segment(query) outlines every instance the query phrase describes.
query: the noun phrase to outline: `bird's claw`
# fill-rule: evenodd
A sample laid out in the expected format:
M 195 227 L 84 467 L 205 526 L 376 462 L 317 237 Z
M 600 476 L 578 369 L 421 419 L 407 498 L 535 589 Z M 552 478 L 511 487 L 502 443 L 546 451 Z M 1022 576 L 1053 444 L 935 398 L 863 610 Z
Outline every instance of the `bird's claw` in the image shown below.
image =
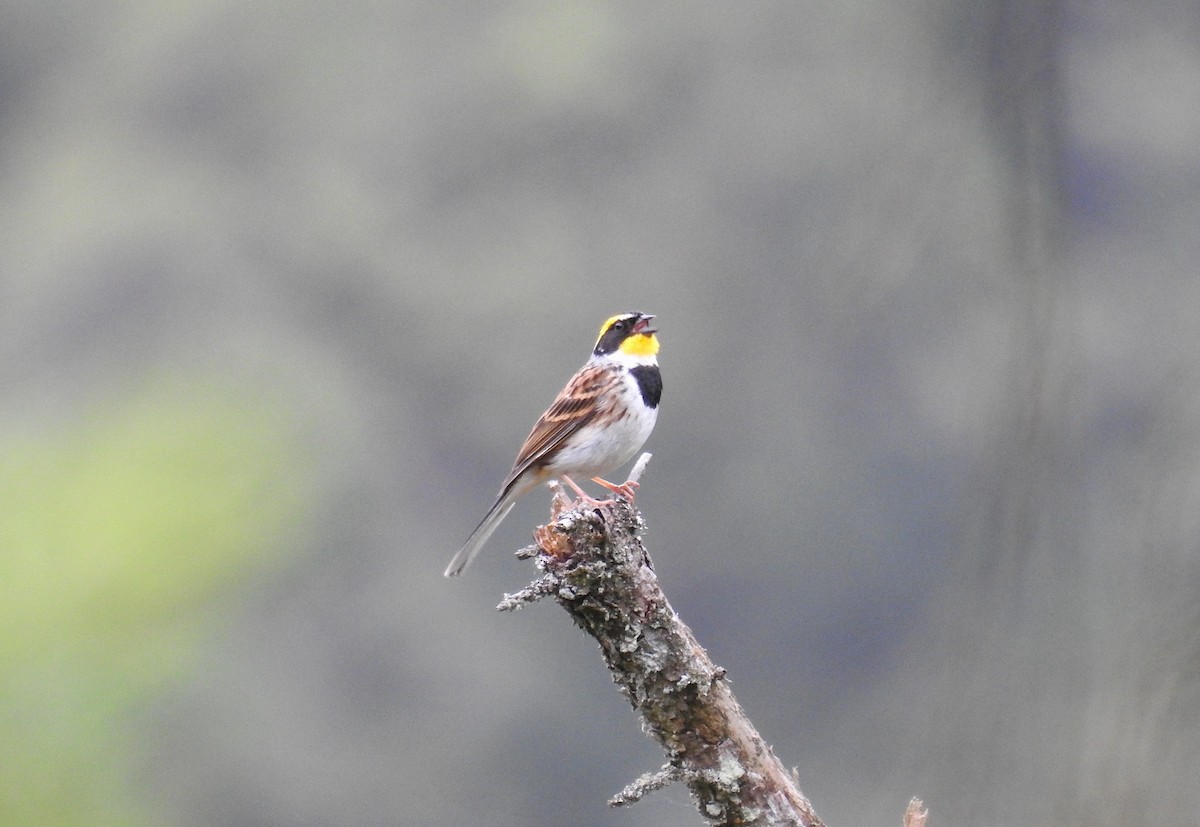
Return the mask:
M 619 496 L 623 499 L 632 504 L 635 500 L 636 489 L 640 486 L 638 482 L 633 480 L 628 480 L 621 484 L 615 484 L 598 477 L 592 477 L 593 481 Z
M 592 497 L 575 483 L 570 477 L 564 475 L 561 478 L 575 493 L 579 501 L 594 507 L 612 503 L 607 501 L 598 500 Z
M 598 477 L 593 477 L 592 480 L 629 503 L 633 503 L 635 499 L 635 491 L 639 487 L 639 483 L 633 480 L 628 480 L 621 484 L 615 484 Z M 594 507 L 616 504 L 616 500 L 611 498 L 603 500 L 596 499 L 583 490 L 568 476 L 560 477 L 573 491 L 581 502 Z

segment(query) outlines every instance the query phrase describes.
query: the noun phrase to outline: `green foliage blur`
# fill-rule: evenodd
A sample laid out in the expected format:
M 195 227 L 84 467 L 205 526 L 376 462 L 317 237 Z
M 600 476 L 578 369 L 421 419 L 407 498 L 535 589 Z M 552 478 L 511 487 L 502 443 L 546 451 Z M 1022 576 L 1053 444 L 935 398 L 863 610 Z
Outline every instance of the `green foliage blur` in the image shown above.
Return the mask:
M 108 402 L 78 422 L 54 424 L 51 432 L 0 438 L 0 695 L 0 824 L 29 825 L 151 824 L 153 817 L 138 802 L 131 780 L 133 737 L 128 727 L 129 712 L 170 681 L 186 674 L 199 640 L 214 627 L 221 593 L 289 548 L 308 480 L 295 429 L 283 406 L 261 401 L 252 390 L 210 380 L 150 383 L 125 399 Z

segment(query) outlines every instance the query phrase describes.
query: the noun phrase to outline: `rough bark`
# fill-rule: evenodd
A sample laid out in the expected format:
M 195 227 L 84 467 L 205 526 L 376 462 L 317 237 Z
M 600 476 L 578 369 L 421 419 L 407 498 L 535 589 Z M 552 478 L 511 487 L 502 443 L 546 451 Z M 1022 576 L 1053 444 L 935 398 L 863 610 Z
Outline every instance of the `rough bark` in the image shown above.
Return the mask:
M 796 825 L 821 827 L 822 823 L 799 788 L 794 773 L 787 771 L 748 719 L 724 679 L 725 669 L 715 666 L 664 596 L 640 535 L 645 525 L 640 514 L 625 501 L 579 507 L 556 493 L 551 523 L 535 531 L 536 546 L 526 549 L 523 556 L 535 557 L 543 576 L 516 595 L 507 596 L 498 608 L 508 611 L 551 594 L 581 628 L 596 639 L 618 686 L 641 716 L 645 731 L 659 741 L 668 756 L 666 766 L 633 782 L 609 803 L 617 806 L 629 803 L 673 781 L 686 782 L 703 817 L 715 825 Z

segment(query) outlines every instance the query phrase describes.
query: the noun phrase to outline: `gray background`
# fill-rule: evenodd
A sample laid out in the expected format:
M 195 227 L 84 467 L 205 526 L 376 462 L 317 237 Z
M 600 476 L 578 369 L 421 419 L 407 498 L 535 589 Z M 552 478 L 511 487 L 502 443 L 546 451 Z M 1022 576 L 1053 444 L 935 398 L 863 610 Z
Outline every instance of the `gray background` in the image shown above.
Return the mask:
M 9 2 L 0 11 L 0 371 L 6 420 L 70 419 L 146 372 L 229 372 L 280 392 L 308 428 L 317 494 L 293 549 L 243 587 L 205 641 L 192 675 L 129 713 L 140 754 L 135 783 L 166 823 L 185 825 L 693 825 L 699 820 L 683 788 L 671 788 L 628 810 L 607 810 L 606 798 L 661 761 L 587 642 L 552 604 L 498 617 L 493 605 L 533 575 L 510 555 L 548 513 L 542 494 L 520 504 L 464 579 L 446 582 L 440 571 L 483 513 L 528 427 L 586 355 L 601 320 L 625 309 L 658 313 L 666 394 L 639 503 L 650 526 L 647 542 L 668 596 L 729 676 L 741 702 L 830 825 L 896 824 L 910 795 L 929 802 L 935 825 L 1193 823 L 1200 806 L 1199 635 L 1200 384 L 1200 12 L 1189 2 L 502 3 Z

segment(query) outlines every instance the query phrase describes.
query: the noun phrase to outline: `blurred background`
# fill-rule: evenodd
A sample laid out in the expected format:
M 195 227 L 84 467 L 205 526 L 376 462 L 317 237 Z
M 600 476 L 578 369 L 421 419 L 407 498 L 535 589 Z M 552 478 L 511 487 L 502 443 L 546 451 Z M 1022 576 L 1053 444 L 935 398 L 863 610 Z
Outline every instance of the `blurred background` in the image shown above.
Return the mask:
M 548 495 L 522 501 L 466 576 L 447 582 L 440 572 L 485 511 L 530 425 L 588 353 L 601 320 L 628 309 L 658 313 L 666 394 L 641 494 L 649 548 L 668 596 L 730 678 L 741 703 L 830 825 L 896 824 L 913 794 L 930 804 L 933 825 L 1194 823 L 1200 800 L 1200 232 L 1200 10 L 1195 3 L 1001 0 L 812 3 L 398 2 L 282 3 L 8 0 L 0 8 L 0 823 L 19 825 L 696 825 L 700 820 L 682 786 L 616 811 L 605 800 L 663 759 L 607 676 L 596 650 L 552 603 L 499 617 L 493 606 L 535 573 L 510 555 L 548 515 Z

